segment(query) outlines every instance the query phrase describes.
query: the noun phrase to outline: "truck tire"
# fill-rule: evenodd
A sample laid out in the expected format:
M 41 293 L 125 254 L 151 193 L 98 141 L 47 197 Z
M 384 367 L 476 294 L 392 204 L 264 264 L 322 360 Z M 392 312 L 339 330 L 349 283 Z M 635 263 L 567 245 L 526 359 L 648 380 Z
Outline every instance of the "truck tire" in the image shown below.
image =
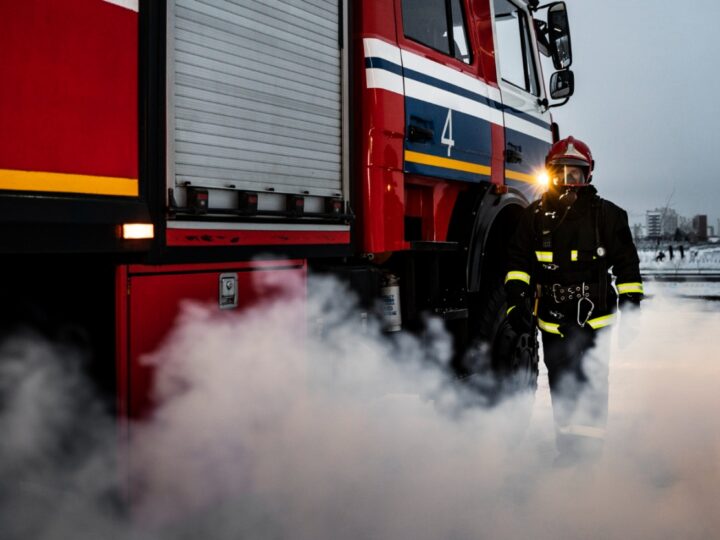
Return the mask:
M 486 287 L 484 291 L 470 298 L 470 337 L 471 345 L 464 357 L 462 378 L 481 391 L 492 406 L 505 398 L 522 393 L 534 394 L 537 387 L 539 350 L 536 331 L 518 335 L 510 326 L 506 319 L 507 304 L 502 280 L 494 280 L 494 286 Z

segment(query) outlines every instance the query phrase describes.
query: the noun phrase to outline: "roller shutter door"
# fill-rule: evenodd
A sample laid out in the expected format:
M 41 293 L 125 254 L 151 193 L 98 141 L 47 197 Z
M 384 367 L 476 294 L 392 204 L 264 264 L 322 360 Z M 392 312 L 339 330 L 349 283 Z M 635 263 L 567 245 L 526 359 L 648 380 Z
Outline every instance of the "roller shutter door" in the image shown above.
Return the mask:
M 171 123 L 171 186 L 192 186 L 328 196 L 341 194 L 341 69 L 339 43 L 339 9 L 337 0 L 276 0 L 272 2 L 249 0 L 174 0 L 169 9 L 169 119 Z

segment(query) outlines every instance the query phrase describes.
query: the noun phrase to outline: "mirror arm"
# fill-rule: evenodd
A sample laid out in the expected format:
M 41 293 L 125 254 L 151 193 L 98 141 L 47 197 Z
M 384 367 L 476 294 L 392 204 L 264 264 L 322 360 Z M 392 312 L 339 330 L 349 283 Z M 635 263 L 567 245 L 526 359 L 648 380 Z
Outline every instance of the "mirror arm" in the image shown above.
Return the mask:
M 550 108 L 563 106 L 564 105 L 569 101 L 570 97 L 571 96 L 568 96 L 561 102 L 553 104 L 548 105 L 548 109 Z
M 537 99 L 537 103 L 543 110 L 542 112 L 548 111 L 549 107 L 549 102 L 547 98 L 545 98 L 539 99 L 541 98 Z
M 529 0 L 528 5 L 529 10 L 532 12 L 536 12 L 550 7 L 557 2 L 551 2 L 546 4 L 540 5 L 540 0 Z

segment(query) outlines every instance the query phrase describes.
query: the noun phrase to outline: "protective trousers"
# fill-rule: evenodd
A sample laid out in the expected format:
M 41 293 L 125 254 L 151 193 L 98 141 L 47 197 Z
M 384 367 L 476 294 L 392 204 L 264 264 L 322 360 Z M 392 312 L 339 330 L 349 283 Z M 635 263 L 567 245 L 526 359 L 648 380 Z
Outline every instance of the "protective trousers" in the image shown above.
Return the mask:
M 556 442 L 560 460 L 565 460 L 569 463 L 597 459 L 602 452 L 608 413 L 609 334 L 602 330 L 596 331 L 586 327 L 572 326 L 564 331 L 564 337 L 542 331 L 544 360 L 548 371 L 556 433 Z

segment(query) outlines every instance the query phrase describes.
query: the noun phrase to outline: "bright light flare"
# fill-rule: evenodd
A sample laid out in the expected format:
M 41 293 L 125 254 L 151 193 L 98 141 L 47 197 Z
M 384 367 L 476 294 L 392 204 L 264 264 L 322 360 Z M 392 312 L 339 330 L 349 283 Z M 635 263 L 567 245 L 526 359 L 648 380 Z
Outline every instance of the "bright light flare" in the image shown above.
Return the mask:
M 131 224 L 122 224 L 122 238 L 127 240 L 130 239 L 152 239 L 154 236 L 154 225 L 146 223 L 131 223 Z
M 547 172 L 548 171 L 542 171 L 536 175 L 536 180 L 539 186 L 546 189 L 549 185 L 550 181 L 550 178 Z

